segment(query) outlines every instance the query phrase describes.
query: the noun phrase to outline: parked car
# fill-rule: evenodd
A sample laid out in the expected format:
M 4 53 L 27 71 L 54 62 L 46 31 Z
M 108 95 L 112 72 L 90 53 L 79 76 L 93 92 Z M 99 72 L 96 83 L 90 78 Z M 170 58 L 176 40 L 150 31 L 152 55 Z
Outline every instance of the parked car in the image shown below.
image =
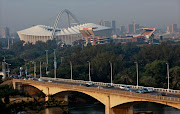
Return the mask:
M 86 85 L 88 87 L 94 85 L 92 82 L 87 82 Z
M 110 84 L 107 84 L 106 87 L 111 88 L 115 87 L 114 86 Z
M 165 96 L 168 95 L 164 92 L 160 93 L 156 94 L 158 95 L 161 96 Z

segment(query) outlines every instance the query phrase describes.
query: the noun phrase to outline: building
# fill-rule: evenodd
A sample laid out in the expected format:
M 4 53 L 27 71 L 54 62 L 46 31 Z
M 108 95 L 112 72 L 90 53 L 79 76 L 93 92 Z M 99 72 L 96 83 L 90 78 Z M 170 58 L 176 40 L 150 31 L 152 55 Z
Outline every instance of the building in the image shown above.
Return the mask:
M 135 34 L 139 34 L 140 32 L 140 30 L 137 30 L 141 27 L 140 26 L 139 24 L 135 24 L 134 22 L 134 32 Z
M 97 27 L 89 28 L 83 28 L 79 29 L 80 33 L 84 36 L 82 37 L 85 42 L 86 46 L 88 44 L 94 45 L 101 44 L 105 44 L 110 42 L 111 32 L 112 34 L 112 28 L 104 27 L 102 25 L 102 30 L 100 31 L 95 30 L 97 29 Z
M 115 20 L 112 20 L 111 25 L 111 26 L 113 30 L 113 34 L 116 34 L 116 24 Z
M 134 34 L 134 24 L 128 24 L 127 29 L 127 33 L 130 34 Z
M 63 43 L 68 45 L 72 45 L 74 41 L 80 40 L 82 39 L 82 35 L 79 30 L 83 28 L 97 28 L 94 30 L 94 34 L 97 36 L 106 36 L 108 37 L 112 34 L 109 32 L 112 32 L 112 28 L 99 25 L 92 23 L 87 23 L 83 24 L 77 25 L 71 27 L 65 28 L 57 28 L 55 31 L 55 38 Z M 21 40 L 25 41 L 25 43 L 31 43 L 35 44 L 37 41 L 41 41 L 46 42 L 48 40 L 50 40 L 52 34 L 53 28 L 53 27 L 42 25 L 37 25 L 32 27 L 31 27 L 17 32 Z
M 109 21 L 104 21 L 104 26 L 109 27 L 111 27 L 111 22 Z
M 2 29 L 1 32 L 2 38 L 10 38 L 9 28 L 7 27 L 6 27 Z
M 126 35 L 126 30 L 125 26 L 120 25 L 120 34 L 124 35 L 125 33 Z
M 171 28 L 172 26 L 172 32 L 175 33 L 173 32 L 178 32 L 177 24 L 172 24 Z

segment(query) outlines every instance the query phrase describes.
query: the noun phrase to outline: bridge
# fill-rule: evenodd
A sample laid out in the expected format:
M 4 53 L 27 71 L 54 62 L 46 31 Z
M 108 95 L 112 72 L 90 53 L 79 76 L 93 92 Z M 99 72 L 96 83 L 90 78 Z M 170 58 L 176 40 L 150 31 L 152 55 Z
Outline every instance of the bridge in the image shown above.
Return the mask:
M 71 84 L 60 82 L 59 83 L 55 81 L 51 82 L 45 82 L 41 81 L 29 80 L 13 79 L 13 86 L 16 90 L 18 87 L 22 87 L 25 85 L 29 85 L 34 87 L 42 91 L 46 96 L 45 100 L 47 100 L 49 99 L 49 95 L 54 95 L 58 93 L 75 91 L 83 93 L 88 95 L 96 99 L 102 103 L 105 107 L 105 114 L 133 114 L 133 105 L 143 102 L 147 101 L 150 102 L 158 103 L 174 107 L 180 109 L 180 98 L 176 97 L 162 96 L 148 94 L 136 93 L 125 91 L 121 91 L 117 89 L 100 88 L 94 87 L 79 86 L 74 84 Z M 68 97 L 66 96 L 65 96 L 66 98 Z

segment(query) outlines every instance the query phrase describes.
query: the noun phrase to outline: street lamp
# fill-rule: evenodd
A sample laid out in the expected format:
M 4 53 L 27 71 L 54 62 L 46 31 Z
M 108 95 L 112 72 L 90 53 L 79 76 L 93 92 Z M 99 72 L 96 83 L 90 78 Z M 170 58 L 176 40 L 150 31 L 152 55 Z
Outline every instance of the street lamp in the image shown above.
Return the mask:
M 111 87 L 113 83 L 112 82 L 112 63 L 113 62 L 109 61 L 111 69 Z
M 44 50 L 46 51 L 46 73 L 48 76 L 48 50 Z
M 41 60 L 40 63 L 40 79 L 42 77 L 41 66 Z
M 170 64 L 166 63 L 167 65 L 167 69 L 168 81 L 168 92 L 169 90 L 169 65 Z
M 56 57 L 55 50 L 57 49 L 54 49 L 54 77 L 56 80 L 56 70 L 57 66 Z
M 86 61 L 89 63 L 89 82 L 91 82 L 90 70 L 90 61 Z
M 73 79 L 72 70 L 72 62 L 70 60 L 70 64 L 71 74 L 71 81 Z
M 10 68 L 9 70 L 9 65 L 12 65 L 7 63 L 6 62 L 8 71 L 8 76 L 9 78 Z
M 138 85 L 138 76 L 139 78 L 138 74 L 139 76 L 138 71 L 138 62 L 135 62 L 136 66 L 137 78 L 137 87 Z
M 36 62 L 33 62 L 34 66 L 34 78 L 36 78 Z

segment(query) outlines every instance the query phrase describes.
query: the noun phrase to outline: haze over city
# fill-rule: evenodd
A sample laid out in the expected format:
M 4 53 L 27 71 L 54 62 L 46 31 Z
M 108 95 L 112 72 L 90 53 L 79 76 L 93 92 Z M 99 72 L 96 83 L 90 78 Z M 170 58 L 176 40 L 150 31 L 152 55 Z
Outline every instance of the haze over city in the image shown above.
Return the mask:
M 141 25 L 149 27 L 164 28 L 169 25 L 176 23 L 179 27 L 180 23 L 180 1 L 178 0 L 125 0 L 127 1 L 119 0 L 90 0 L 92 1 L 84 0 L 70 0 L 66 1 L 62 0 L 0 0 L 0 29 L 6 26 L 10 28 L 11 32 L 15 32 L 19 30 L 24 29 L 33 25 L 41 24 L 46 25 L 53 25 L 56 17 L 59 12 L 64 9 L 70 10 L 77 18 L 81 23 L 90 22 L 97 23 L 101 19 L 110 21 L 115 19 L 118 28 L 120 24 L 125 25 L 130 24 L 134 20 Z M 57 26 L 61 26 L 60 24 Z

